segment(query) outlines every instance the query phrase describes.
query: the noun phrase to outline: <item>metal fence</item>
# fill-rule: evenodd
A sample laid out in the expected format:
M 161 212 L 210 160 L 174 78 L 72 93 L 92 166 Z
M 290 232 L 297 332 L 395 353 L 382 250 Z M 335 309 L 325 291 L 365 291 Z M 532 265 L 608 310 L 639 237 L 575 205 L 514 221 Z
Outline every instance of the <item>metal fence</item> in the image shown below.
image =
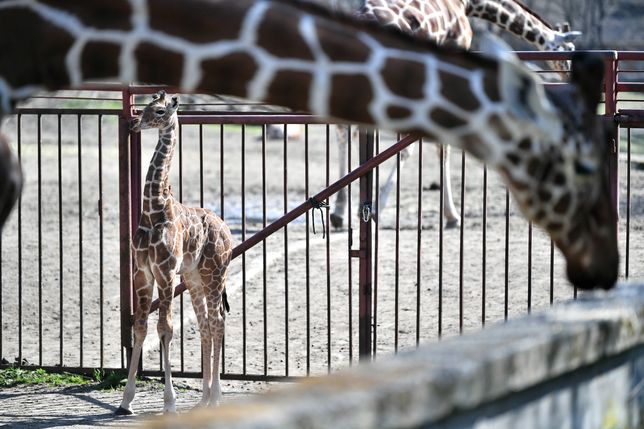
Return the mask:
M 250 112 L 224 111 L 217 101 L 184 106 L 180 113 L 180 137 L 170 176 L 175 196 L 186 205 L 210 207 L 228 222 L 238 243 L 227 286 L 232 309 L 227 321 L 222 377 L 251 380 L 282 380 L 335 370 L 367 358 L 416 346 L 419 342 L 456 334 L 576 296 L 576 291 L 565 283 L 562 260 L 548 238 L 523 220 L 498 177 L 459 151 L 451 157 L 453 190 L 462 218 L 460 228 L 447 230 L 442 219 L 442 162 L 426 144 L 420 144 L 403 169 L 400 151 L 416 140 L 387 133 L 361 134 L 361 143 L 347 145 L 348 176 L 337 177 L 339 150 L 331 125 L 307 115 L 259 112 L 257 105 L 243 106 Z M 130 135 L 127 120 L 155 87 L 130 87 L 120 92 L 66 93 L 32 102 L 4 125 L 25 169 L 26 189 L 0 240 L 0 355 L 3 365 L 18 364 L 87 372 L 95 368 L 118 369 L 127 366 L 126 351 L 131 344 L 132 313 L 130 237 L 138 222 L 143 177 L 157 134 Z M 639 238 L 644 207 L 641 203 L 639 155 L 644 140 L 637 127 L 643 126 L 641 63 L 644 53 L 603 52 L 607 73 L 604 115 L 618 126 L 622 139 L 613 161 L 613 188 L 621 209 L 620 230 L 624 277 L 642 276 L 637 261 L 644 242 Z M 175 304 L 175 339 L 171 357 L 177 376 L 200 376 L 200 344 L 191 308 L 180 295 Z M 334 203 L 333 195 L 345 185 L 348 189 L 347 226 L 340 230 L 330 228 L 329 208 L 310 209 L 319 203 Z M 162 370 L 157 337 L 151 329 L 144 353 L 143 373 L 156 375 Z M 392 168 L 397 179 L 390 205 L 379 208 L 379 187 Z M 521 53 L 526 59 L 563 59 L 567 53 Z M 267 124 L 277 124 L 284 129 L 284 139 L 268 139 Z M 301 129 L 298 138 L 287 137 L 291 128 Z M 369 220 L 369 213 L 377 213 L 377 221 Z

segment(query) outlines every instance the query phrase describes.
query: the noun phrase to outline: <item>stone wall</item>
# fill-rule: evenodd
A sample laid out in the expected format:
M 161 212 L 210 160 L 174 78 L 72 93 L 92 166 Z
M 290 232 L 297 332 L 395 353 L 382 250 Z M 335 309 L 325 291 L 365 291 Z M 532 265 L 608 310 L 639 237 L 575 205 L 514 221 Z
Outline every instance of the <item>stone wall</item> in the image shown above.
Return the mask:
M 151 422 L 152 427 L 175 428 L 193 427 L 239 429 L 342 428 L 509 428 L 598 428 L 615 429 L 644 427 L 644 285 L 623 284 L 613 291 L 584 295 L 577 301 L 487 328 L 480 332 L 425 345 L 414 351 L 386 358 L 326 377 L 312 378 L 294 386 L 249 400 L 225 405 L 215 410 L 202 410 L 176 418 Z

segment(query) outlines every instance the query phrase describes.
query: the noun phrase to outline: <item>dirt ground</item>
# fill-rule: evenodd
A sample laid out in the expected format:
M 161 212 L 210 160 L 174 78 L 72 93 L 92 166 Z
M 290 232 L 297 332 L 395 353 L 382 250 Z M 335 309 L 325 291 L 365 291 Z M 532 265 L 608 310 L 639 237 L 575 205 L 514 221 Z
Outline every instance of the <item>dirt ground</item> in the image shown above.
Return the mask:
M 59 183 L 56 116 L 42 116 L 42 145 L 37 146 L 37 117 L 25 114 L 21 120 L 21 155 L 27 181 L 20 208 L 13 213 L 2 240 L 0 357 L 11 363 L 20 357 L 30 363 L 47 365 L 123 367 L 119 325 L 118 158 L 116 117 L 102 118 L 102 197 L 99 193 L 98 121 L 92 116 L 83 117 L 80 129 L 75 115 L 62 116 L 61 179 Z M 464 200 L 461 196 L 461 154 L 455 152 L 451 159 L 455 200 L 459 209 L 464 201 L 463 259 L 460 263 L 459 229 L 444 230 L 442 272 L 439 276 L 439 193 L 429 188 L 438 178 L 438 165 L 433 146 L 423 145 L 421 228 L 418 232 L 418 149 L 402 170 L 398 235 L 396 227 L 396 193 L 392 193 L 390 205 L 380 213 L 376 262 L 377 353 L 386 353 L 415 346 L 418 341 L 428 341 L 464 330 L 480 329 L 483 324 L 504 320 L 506 304 L 509 317 L 528 311 L 550 305 L 550 242 L 541 231 L 533 230 L 530 273 L 528 269 L 528 226 L 510 200 L 508 234 L 506 239 L 506 191 L 494 173 L 488 174 L 486 248 L 483 266 L 483 170 L 472 158 L 466 158 Z M 324 374 L 358 361 L 358 261 L 348 259 L 349 239 L 358 247 L 357 185 L 352 187 L 352 228 L 329 232 L 330 267 L 326 263 L 327 241 L 322 238 L 319 213 L 312 214 L 318 234 L 307 233 L 304 216 L 266 240 L 266 271 L 261 244 L 232 262 L 228 287 L 232 310 L 226 322 L 225 371 L 231 373 L 286 375 Z M 256 126 L 246 128 L 244 182 L 245 196 L 242 200 L 242 129 L 238 126 L 224 127 L 224 215 L 239 242 L 262 228 L 262 173 L 260 131 Z M 203 162 L 200 158 L 199 126 L 183 126 L 181 154 L 175 157 L 171 174 L 175 196 L 192 205 L 204 205 L 220 213 L 220 127 L 203 126 Z M 305 200 L 305 146 L 303 136 L 284 145 L 279 139 L 267 142 L 266 200 L 269 222 Z M 188 296 L 175 302 L 175 339 L 171 356 L 174 368 L 198 372 L 200 363 L 198 336 Z M 634 163 L 631 176 L 630 277 L 643 276 L 638 262 L 644 254 L 644 173 Z M 325 126 L 309 126 L 309 194 L 322 189 L 326 180 Z M 553 276 L 555 302 L 573 297 L 573 290 L 566 282 L 562 258 L 555 250 Z M 146 343 L 145 369 L 159 369 L 158 339 L 152 321 Z M 155 132 L 143 133 L 143 175 L 157 138 Z M 330 149 L 330 181 L 336 180 L 338 151 L 332 135 Z M 12 142 L 18 142 L 16 118 L 10 119 L 3 127 Z M 621 162 L 622 213 L 625 217 L 626 164 Z M 99 199 L 102 203 L 103 253 L 100 249 Z M 383 164 L 379 176 L 383 182 L 393 161 Z M 620 245 L 625 246 L 625 222 L 620 223 Z M 393 142 L 393 136 L 382 135 L 382 148 Z M 359 156 L 354 143 L 352 161 L 354 167 Z M 245 233 L 242 224 L 242 205 L 246 214 Z M 41 156 L 41 172 L 38 176 L 38 152 Z M 288 188 L 284 205 L 284 182 Z M 200 186 L 203 170 L 203 194 Z M 19 235 L 18 216 L 22 223 Z
M 141 423 L 155 418 L 162 413 L 163 384 L 155 381 L 139 382 L 135 408 L 136 416 L 118 416 L 114 414 L 121 399 L 122 389 L 108 390 L 97 389 L 96 386 L 70 386 L 24 385 L 0 390 L 0 427 L 10 427 L 16 429 L 62 428 L 69 427 L 79 428 L 88 427 L 138 427 Z M 222 403 L 240 400 L 272 387 L 267 383 L 226 381 L 222 384 L 225 391 Z M 179 380 L 174 383 L 177 391 L 177 411 L 181 413 L 188 411 L 202 398 L 197 380 Z M 280 383 L 276 388 L 280 388 L 284 385 Z

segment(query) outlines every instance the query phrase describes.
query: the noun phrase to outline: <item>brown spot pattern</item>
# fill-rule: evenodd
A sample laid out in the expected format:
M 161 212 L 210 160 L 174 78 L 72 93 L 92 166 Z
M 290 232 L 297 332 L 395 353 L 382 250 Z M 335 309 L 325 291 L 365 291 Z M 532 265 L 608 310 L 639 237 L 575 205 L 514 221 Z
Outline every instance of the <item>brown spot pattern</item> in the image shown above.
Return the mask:
M 425 83 L 425 66 L 421 63 L 414 61 L 395 59 L 390 58 L 386 62 L 381 73 L 386 84 L 391 91 L 400 96 L 415 100 L 424 98 L 423 87 Z
M 436 123 L 445 128 L 450 129 L 462 126 L 468 123 L 463 119 L 455 115 L 447 110 L 440 107 L 436 107 L 430 114 L 430 118 Z
M 248 82 L 252 79 L 257 71 L 258 67 L 255 61 L 250 55 L 242 53 L 233 53 L 217 59 L 205 60 L 202 64 L 203 77 L 201 82 L 198 86 L 199 89 L 211 92 L 218 92 L 218 88 L 225 86 L 226 90 L 237 95 L 242 96 L 246 95 Z M 225 84 L 221 82 L 222 78 L 228 79 Z
M 138 70 L 137 77 L 140 82 L 149 83 L 162 83 L 170 85 L 179 85 L 182 74 L 183 58 L 182 54 L 159 47 L 156 45 L 146 42 L 139 45 L 135 51 L 135 56 L 138 66 Z
M 282 58 L 295 58 L 305 60 L 313 60 L 314 56 L 303 38 L 293 23 L 298 21 L 299 17 L 295 14 L 291 8 L 284 10 L 278 10 L 274 8 L 267 11 L 264 19 L 259 26 L 257 34 L 257 41 L 258 45 L 273 55 Z M 293 31 L 284 31 L 286 28 Z
M 293 109 L 306 111 L 309 110 L 309 95 L 311 91 L 312 76 L 307 72 L 283 70 L 276 73 L 268 89 L 268 99 L 272 103 L 280 105 L 288 105 Z
M 400 119 L 407 118 L 411 116 L 413 112 L 408 108 L 403 106 L 396 105 L 394 106 L 388 106 L 387 109 L 387 115 L 392 118 L 395 119 Z
M 441 95 L 449 101 L 467 111 L 474 111 L 480 108 L 480 102 L 470 88 L 469 80 L 463 77 L 440 70 L 438 73 L 441 84 Z
M 101 78 L 114 77 L 119 75 L 119 57 L 121 50 L 121 46 L 117 44 L 108 42 L 89 42 L 84 47 L 81 58 L 81 68 L 83 78 Z
M 205 43 L 217 40 L 233 39 L 238 36 L 242 23 L 244 10 L 240 8 L 222 8 L 215 2 L 201 4 L 203 10 L 198 13 L 180 1 L 170 0 L 147 1 L 149 10 L 149 24 L 151 28 L 183 39 L 195 43 Z M 226 25 L 212 25 L 212 14 L 218 14 L 218 21 Z
M 345 75 L 339 74 L 332 77 L 332 86 L 330 98 L 330 112 L 332 116 L 343 117 L 357 122 L 366 123 L 370 123 L 374 120 L 367 109 L 373 98 L 373 90 L 369 79 L 362 75 Z
M 505 125 L 503 121 L 496 113 L 490 116 L 488 123 L 489 125 L 496 133 L 502 140 L 508 141 L 512 140 L 512 135 Z
M 363 63 L 367 61 L 371 52 L 368 47 L 360 41 L 350 35 L 345 29 L 331 26 L 325 23 L 317 23 L 316 28 L 320 45 L 326 56 L 332 61 L 337 62 L 346 61 Z
M 40 19 L 38 15 L 24 8 L 0 10 L 0 70 L 4 79 L 12 86 L 17 87 L 27 85 L 42 84 L 50 88 L 59 88 L 70 83 L 65 63 L 65 57 L 74 41 L 71 35 L 64 30 Z
M 555 213 L 563 215 L 563 214 L 567 213 L 568 210 L 570 206 L 571 200 L 571 194 L 567 192 L 558 200 L 558 201 L 554 207 L 554 209 Z

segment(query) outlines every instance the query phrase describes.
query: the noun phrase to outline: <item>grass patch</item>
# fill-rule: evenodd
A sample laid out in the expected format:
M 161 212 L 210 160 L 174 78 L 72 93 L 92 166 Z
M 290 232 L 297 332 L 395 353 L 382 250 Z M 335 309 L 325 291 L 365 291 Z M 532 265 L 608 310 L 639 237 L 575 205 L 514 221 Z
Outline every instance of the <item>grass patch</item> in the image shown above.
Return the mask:
M 43 369 L 38 369 L 32 370 L 14 367 L 3 369 L 0 370 L 0 387 L 6 388 L 24 384 L 42 384 L 56 386 L 73 386 L 87 385 L 92 383 L 91 379 L 82 375 L 66 373 L 48 373 Z

